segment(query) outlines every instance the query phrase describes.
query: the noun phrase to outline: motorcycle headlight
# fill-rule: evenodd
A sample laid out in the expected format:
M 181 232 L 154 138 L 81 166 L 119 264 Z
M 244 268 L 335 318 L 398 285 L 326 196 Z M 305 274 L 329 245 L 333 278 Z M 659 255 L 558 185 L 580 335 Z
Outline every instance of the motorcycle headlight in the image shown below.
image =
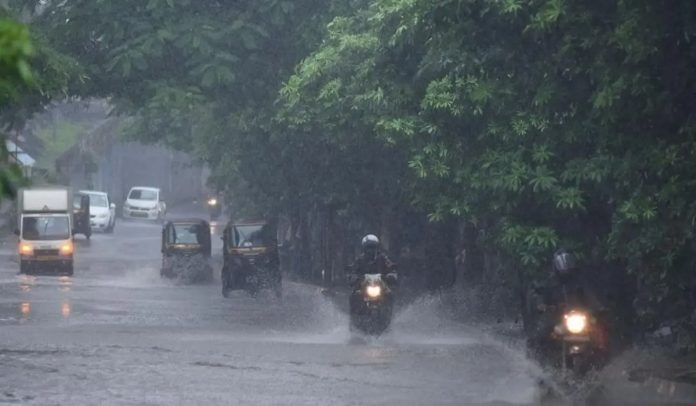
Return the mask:
M 372 298 L 376 298 L 380 296 L 382 292 L 382 290 L 381 286 L 375 285 L 370 285 L 366 287 L 366 292 L 367 296 Z
M 568 331 L 573 334 L 579 334 L 585 332 L 587 325 L 587 315 L 583 313 L 576 312 L 572 312 L 565 315 L 565 326 Z
M 213 198 L 212 198 L 208 200 L 208 205 L 213 206 L 217 205 L 217 200 Z

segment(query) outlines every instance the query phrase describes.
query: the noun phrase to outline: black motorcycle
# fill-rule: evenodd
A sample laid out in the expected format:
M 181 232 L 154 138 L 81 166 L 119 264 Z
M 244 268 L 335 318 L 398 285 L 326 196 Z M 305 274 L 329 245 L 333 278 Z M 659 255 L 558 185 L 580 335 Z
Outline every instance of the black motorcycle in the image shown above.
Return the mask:
M 568 307 L 561 312 L 562 316 L 552 333 L 552 339 L 558 344 L 559 356 L 555 362 L 565 377 L 581 378 L 590 370 L 601 366 L 606 358 L 606 343 L 602 344 L 599 342 L 606 339 L 606 331 L 590 311 L 577 307 Z
M 389 273 L 383 278 L 381 274 L 366 274 L 358 277 L 354 275 L 349 277 L 349 282 L 353 289 L 350 298 L 350 326 L 351 330 L 359 330 L 365 334 L 378 336 L 388 329 L 391 323 L 394 304 L 394 295 L 393 288 L 396 284 L 397 280 L 397 273 Z

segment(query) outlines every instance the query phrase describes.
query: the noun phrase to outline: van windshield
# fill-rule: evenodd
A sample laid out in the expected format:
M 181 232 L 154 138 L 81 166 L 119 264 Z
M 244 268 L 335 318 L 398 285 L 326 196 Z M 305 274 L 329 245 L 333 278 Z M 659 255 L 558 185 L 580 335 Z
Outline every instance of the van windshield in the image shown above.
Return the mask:
M 56 216 L 43 216 L 39 217 L 24 217 L 22 224 L 22 239 L 30 241 L 66 240 L 70 238 L 70 227 L 68 217 Z

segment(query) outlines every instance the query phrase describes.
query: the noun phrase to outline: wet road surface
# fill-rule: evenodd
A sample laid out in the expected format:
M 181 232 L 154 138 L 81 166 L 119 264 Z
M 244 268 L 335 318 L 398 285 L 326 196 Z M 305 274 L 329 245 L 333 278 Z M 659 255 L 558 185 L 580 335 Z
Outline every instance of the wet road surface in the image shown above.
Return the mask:
M 253 299 L 238 291 L 226 300 L 220 295 L 219 268 L 214 282 L 200 285 L 179 285 L 160 278 L 160 225 L 121 221 L 113 235 L 96 234 L 91 241 L 76 237 L 76 267 L 74 277 L 18 275 L 12 237 L 0 249 L 0 403 L 39 404 L 254 404 L 258 405 L 287 404 L 347 405 L 361 404 L 433 405 L 438 404 L 534 404 L 538 391 L 535 383 L 540 372 L 516 350 L 509 348 L 480 329 L 440 318 L 435 300 L 417 302 L 399 311 L 390 332 L 377 340 L 350 334 L 347 317 L 314 287 L 286 282 L 282 302 L 268 295 Z M 214 252 L 219 254 L 221 241 L 214 237 Z

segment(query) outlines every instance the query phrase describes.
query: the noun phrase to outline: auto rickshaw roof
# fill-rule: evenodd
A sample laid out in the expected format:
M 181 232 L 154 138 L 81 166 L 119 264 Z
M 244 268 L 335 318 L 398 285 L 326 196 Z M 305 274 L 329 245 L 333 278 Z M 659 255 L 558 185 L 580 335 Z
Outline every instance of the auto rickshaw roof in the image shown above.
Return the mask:
M 266 225 L 270 223 L 267 221 L 233 221 L 229 223 L 229 224 L 233 226 L 245 226 L 262 225 Z
M 198 218 L 185 218 L 181 219 L 176 219 L 168 220 L 167 223 L 176 224 L 209 224 L 206 220 Z

